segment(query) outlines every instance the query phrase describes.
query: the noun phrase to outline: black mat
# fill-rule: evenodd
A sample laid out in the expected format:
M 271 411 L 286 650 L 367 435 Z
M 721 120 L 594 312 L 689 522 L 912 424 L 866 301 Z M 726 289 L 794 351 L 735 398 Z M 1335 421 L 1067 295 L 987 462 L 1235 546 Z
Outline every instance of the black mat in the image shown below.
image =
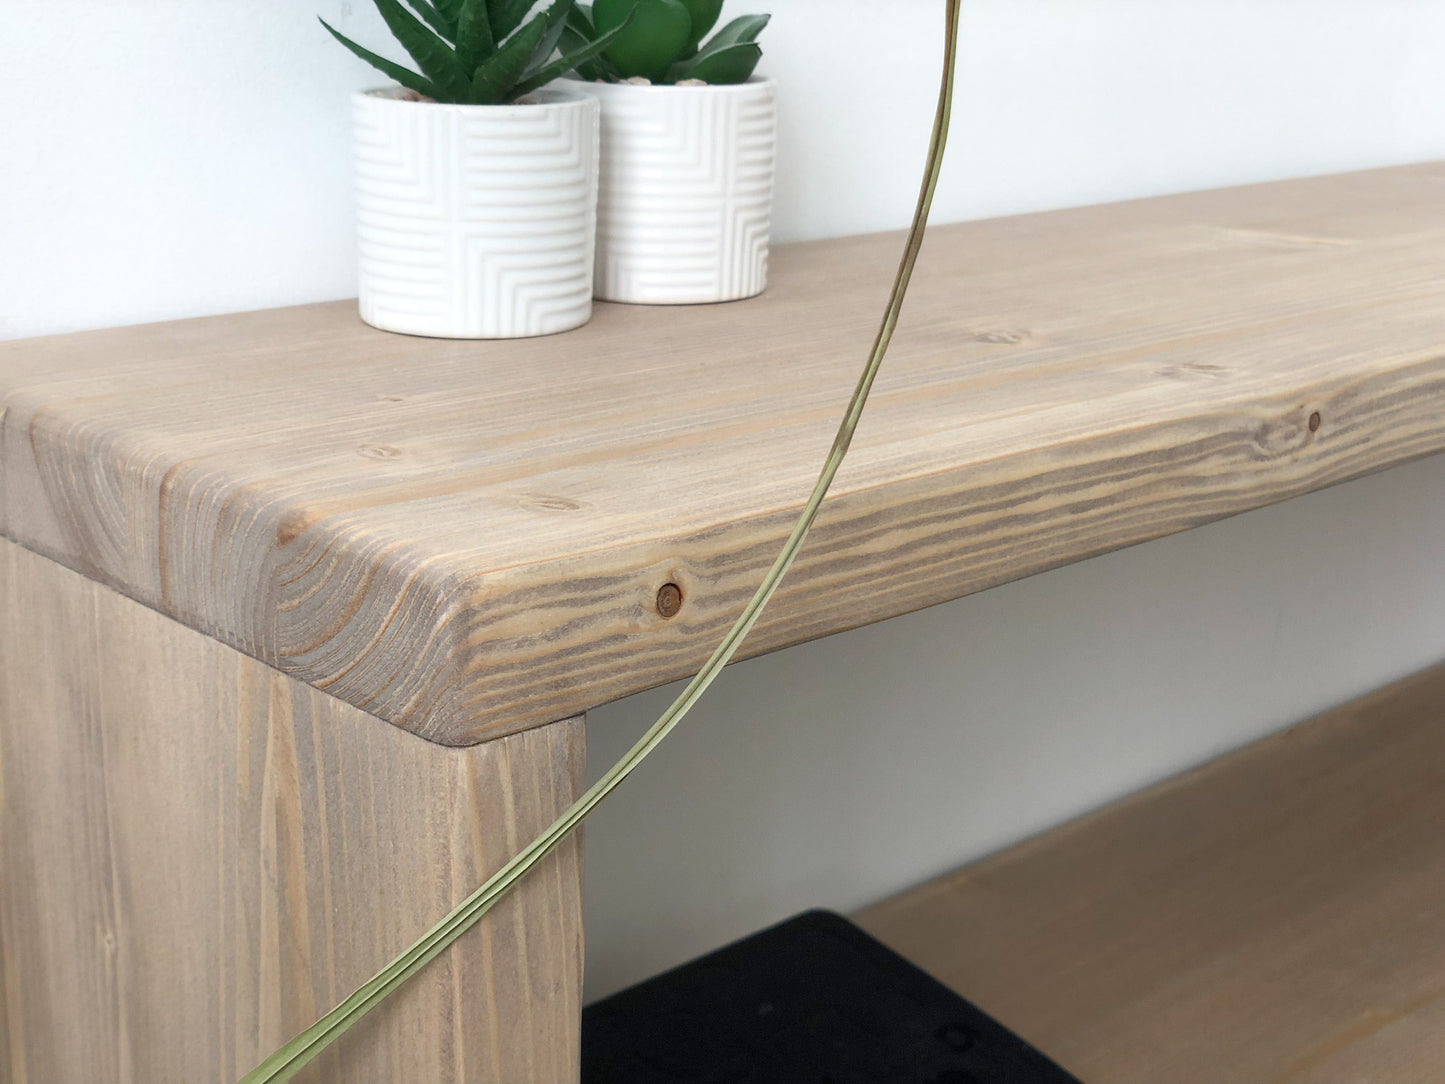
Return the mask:
M 1079 1082 L 986 1015 L 838 915 L 813 910 L 587 1007 L 582 1019 L 582 1084 L 1075 1084 Z

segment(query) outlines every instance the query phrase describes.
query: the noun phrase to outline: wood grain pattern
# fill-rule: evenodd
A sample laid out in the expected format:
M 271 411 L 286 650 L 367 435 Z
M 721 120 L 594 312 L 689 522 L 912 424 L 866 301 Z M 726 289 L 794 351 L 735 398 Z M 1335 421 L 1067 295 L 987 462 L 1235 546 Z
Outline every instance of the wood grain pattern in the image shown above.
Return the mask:
M 583 781 L 583 724 L 577 719 L 460 751 L 430 744 L 305 686 L 13 544 L 0 542 L 0 1005 L 3 1009 L 0 1079 L 19 1084 L 228 1084 L 367 978 L 524 845 L 570 802 Z M 480 924 L 304 1073 L 310 1084 L 425 1082 L 556 1084 L 576 1080 L 582 956 L 579 853 L 575 842 L 565 846 Z
M 1037 1044 L 1085 1081 L 1106 1084 L 1215 1084 L 1232 1080 L 1273 1084 L 1428 1084 L 1445 1079 L 1445 711 L 1445 667 L 1438 667 L 864 912 L 858 919 L 865 928 Z
M 901 238 L 881 235 L 781 248 L 767 295 L 729 306 L 670 309 L 600 306 L 591 326 L 564 336 L 513 343 L 450 343 L 389 335 L 362 326 L 345 303 L 0 344 L 1 532 L 373 714 L 441 743 L 465 744 L 517 731 L 689 673 L 705 658 L 769 564 L 816 474 L 880 313 Z M 1047 568 L 1214 520 L 1445 448 L 1445 171 L 1439 163 L 967 224 L 932 233 L 890 362 L 813 540 L 744 651 L 754 654 L 937 603 Z M 669 581 L 683 588 L 683 608 L 669 621 L 655 611 L 658 588 Z

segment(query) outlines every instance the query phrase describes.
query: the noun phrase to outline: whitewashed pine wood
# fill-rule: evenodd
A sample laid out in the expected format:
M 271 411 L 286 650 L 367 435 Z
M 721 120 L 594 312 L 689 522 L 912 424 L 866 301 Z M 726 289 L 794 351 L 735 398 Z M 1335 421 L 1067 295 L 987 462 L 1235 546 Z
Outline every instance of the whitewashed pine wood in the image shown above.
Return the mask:
M 1445 1077 L 1445 667 L 1440 665 L 874 907 L 857 916 L 864 928 L 1039 1046 L 1083 1081 L 1113 1084 L 1407 1084 L 1431 1084 Z
M 433 745 L 335 700 L 11 543 L 0 543 L 0 1064 L 6 1084 L 229 1084 L 401 951 L 555 818 L 583 784 L 583 725 L 579 718 L 462 751 Z M 303 1074 L 306 1084 L 561 1084 L 576 1080 L 582 951 L 579 851 L 570 841 L 495 910 Z
M 374 714 L 439 742 L 462 744 L 514 732 L 688 673 L 706 657 L 770 563 L 811 484 L 873 334 L 902 241 L 894 234 L 778 248 L 767 294 L 735 305 L 665 309 L 599 305 L 591 325 L 565 336 L 522 342 L 446 343 L 389 335 L 362 326 L 349 304 L 323 305 L 0 344 L 4 487 L 1 532 Z M 757 653 L 912 610 L 1040 570 L 1227 516 L 1445 448 L 1445 164 L 1438 163 L 943 227 L 930 235 L 889 364 L 813 540 L 744 651 Z M 682 587 L 682 609 L 669 621 L 655 611 L 665 583 Z

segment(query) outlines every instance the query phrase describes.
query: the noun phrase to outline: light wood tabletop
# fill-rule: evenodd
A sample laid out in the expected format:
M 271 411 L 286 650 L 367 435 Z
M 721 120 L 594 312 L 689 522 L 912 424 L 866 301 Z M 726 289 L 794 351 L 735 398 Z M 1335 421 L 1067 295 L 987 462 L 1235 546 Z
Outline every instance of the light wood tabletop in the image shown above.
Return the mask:
M 866 911 L 857 919 L 865 928 L 1010 1026 L 1090 1084 L 1435 1084 L 1445 1077 L 1445 668 L 1441 665 Z
M 675 308 L 600 306 L 590 327 L 560 337 L 512 342 L 448 342 L 385 334 L 362 325 L 346 302 L 0 343 L 0 533 L 370 713 L 443 744 L 466 745 L 552 721 L 691 672 L 709 652 L 771 562 L 817 471 L 880 315 L 902 239 L 875 235 L 780 248 L 767 294 L 744 304 Z M 964 224 L 931 232 L 896 343 L 848 462 L 797 568 L 743 651 L 754 654 L 899 614 L 1071 561 L 1217 519 L 1445 448 L 1445 162 Z

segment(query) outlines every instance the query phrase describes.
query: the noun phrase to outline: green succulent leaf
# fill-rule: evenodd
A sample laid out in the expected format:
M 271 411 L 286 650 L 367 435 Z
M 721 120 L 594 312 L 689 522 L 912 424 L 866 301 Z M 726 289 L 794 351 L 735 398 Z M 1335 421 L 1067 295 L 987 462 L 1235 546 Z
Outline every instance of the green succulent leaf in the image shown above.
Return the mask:
M 686 79 L 698 79 L 710 84 L 718 85 L 739 84 L 747 81 L 761 59 L 761 48 L 754 42 L 744 42 L 703 54 L 675 66 L 669 75 L 674 82 Z
M 630 11 L 634 12 L 626 32 L 612 42 L 605 54 L 624 77 L 643 76 L 656 83 L 664 82 L 672 65 L 685 51 L 691 32 L 691 15 L 681 0 L 597 0 L 593 7 L 593 17 L 598 34 L 606 33 L 624 24 Z
M 578 10 L 589 17 L 595 30 L 602 31 L 613 29 L 624 22 L 628 13 L 637 6 L 636 0 L 595 0 L 589 10 L 579 6 Z
M 432 0 L 433 5 L 447 22 L 454 27 L 458 25 L 462 6 L 462 0 Z
M 466 94 L 468 83 L 467 77 L 451 47 L 427 27 L 397 0 L 373 0 L 395 38 L 411 56 L 426 77 L 447 96 L 455 99 Z
M 448 17 L 436 6 L 428 0 L 407 0 L 407 2 L 436 33 L 445 41 L 451 44 L 455 44 L 457 35 L 457 20 Z
M 771 16 L 767 14 L 741 16 L 728 23 L 702 47 L 698 55 L 702 57 L 740 43 L 754 42 L 770 22 Z
M 578 48 L 564 48 L 562 56 L 556 61 L 530 74 L 517 89 L 518 96 L 527 93 L 574 69 L 585 75 L 584 69 L 593 64 L 606 64 L 601 54 L 629 25 L 625 23 L 590 42 L 583 40 Z M 608 71 L 610 65 L 601 70 Z
M 594 24 L 591 4 L 575 4 L 568 13 L 567 28 L 560 46 L 565 55 L 579 54 L 598 38 L 598 34 Z M 621 78 L 620 72 L 604 57 L 599 53 L 589 59 L 576 62 L 574 68 L 578 75 L 587 80 L 615 81 Z
M 600 54 L 588 59 L 574 60 L 572 69 L 582 78 L 589 81 L 611 81 L 617 79 L 617 73 Z M 560 45 L 564 59 L 573 57 L 582 53 L 592 42 L 591 37 L 584 35 L 570 25 L 565 29 Z
M 494 104 L 512 100 L 522 92 L 517 89 L 529 67 L 536 49 L 548 27 L 546 15 L 538 15 L 515 33 L 479 66 L 472 81 L 468 100 L 473 104 Z
M 402 86 L 430 98 L 438 98 L 440 93 L 425 77 L 370 51 L 343 35 L 321 19 L 322 26 L 339 42 L 354 54 Z
M 469 79 L 474 76 L 478 67 L 495 50 L 495 40 L 485 0 L 461 0 L 458 23 L 457 50 L 460 65 Z
M 568 10 L 567 23 L 570 28 L 590 40 L 596 36 L 596 31 L 592 13 L 592 4 L 575 4 Z
M 509 36 L 520 26 L 532 7 L 534 0 L 487 0 L 488 13 L 492 29 L 496 40 L 501 41 Z
M 580 52 L 586 48 L 591 39 L 584 35 L 572 26 L 568 26 L 562 33 L 562 39 L 559 45 L 565 57 L 569 53 Z M 607 79 L 600 56 L 596 56 L 588 61 L 576 61 L 571 70 L 589 82 L 594 82 L 598 79 Z
M 701 40 L 716 24 L 723 6 L 723 0 L 680 0 L 688 8 L 692 24 L 690 36 L 684 52 L 688 54 L 696 50 Z
M 547 21 L 546 30 L 531 59 L 532 66 L 539 66 L 547 63 L 558 46 L 562 35 L 566 28 L 568 11 L 572 8 L 574 0 L 554 0 L 543 16 Z

